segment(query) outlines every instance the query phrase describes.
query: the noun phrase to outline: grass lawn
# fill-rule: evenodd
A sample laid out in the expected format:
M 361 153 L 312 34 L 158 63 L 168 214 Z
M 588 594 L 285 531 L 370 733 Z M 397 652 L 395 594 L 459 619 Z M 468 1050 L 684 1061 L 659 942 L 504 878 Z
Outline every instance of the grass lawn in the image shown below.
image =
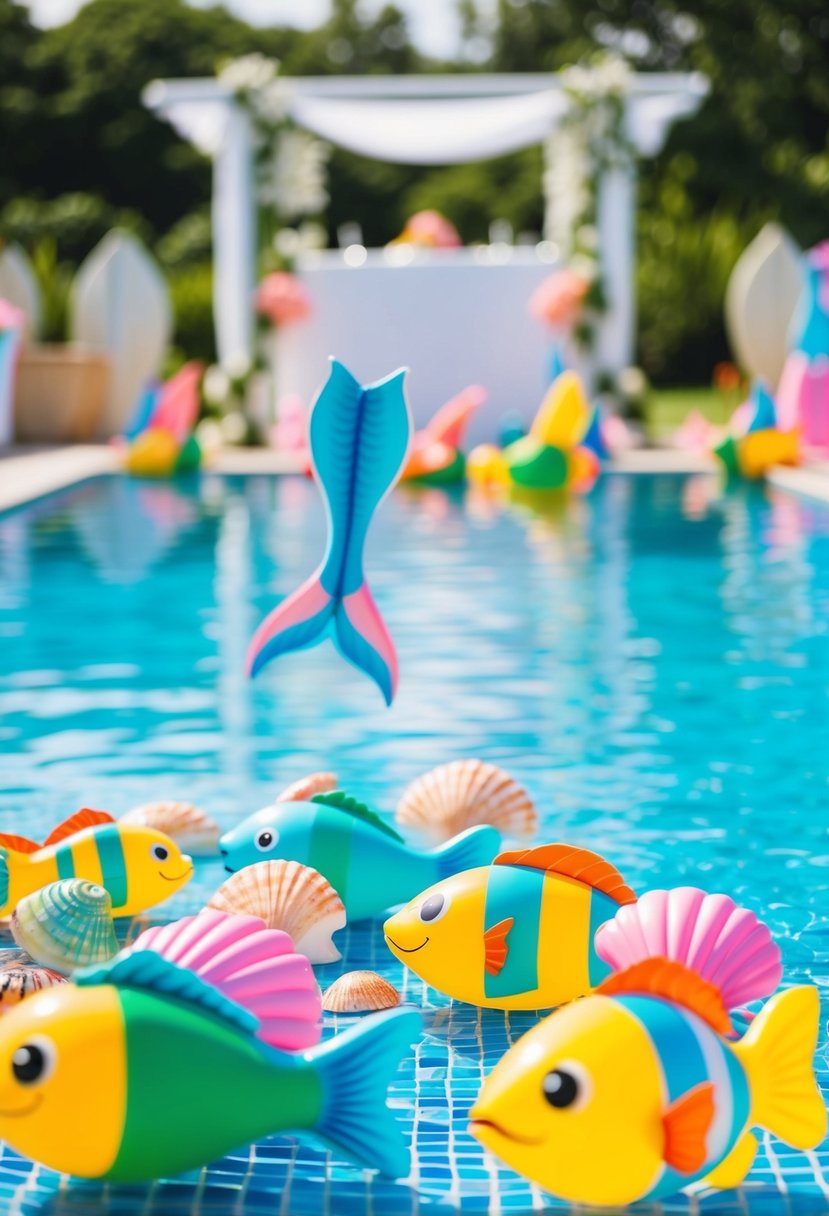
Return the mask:
M 649 437 L 653 440 L 664 439 L 681 424 L 690 411 L 697 410 L 714 423 L 721 425 L 727 421 L 742 398 L 742 394 L 738 392 L 725 392 L 709 387 L 683 389 L 651 389 L 646 400 L 646 426 Z

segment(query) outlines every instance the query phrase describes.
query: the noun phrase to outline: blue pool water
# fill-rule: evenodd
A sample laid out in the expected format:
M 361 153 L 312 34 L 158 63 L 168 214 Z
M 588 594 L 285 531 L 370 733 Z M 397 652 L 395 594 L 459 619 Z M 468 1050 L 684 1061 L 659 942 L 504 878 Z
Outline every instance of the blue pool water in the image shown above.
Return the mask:
M 313 569 L 325 543 L 322 511 L 312 484 L 296 479 L 206 477 L 174 485 L 102 479 L 0 518 L 0 827 L 38 836 L 80 804 L 122 812 L 138 802 L 164 797 L 193 799 L 229 826 L 307 771 L 332 767 L 345 787 L 390 814 L 407 781 L 441 761 L 474 755 L 500 763 L 529 786 L 543 815 L 543 839 L 562 838 L 606 853 L 636 888 L 691 882 L 729 892 L 763 914 L 783 946 L 788 981 L 817 982 L 824 996 L 818 1073 L 829 1091 L 825 1032 L 829 996 L 829 507 L 751 488 L 720 496 L 708 479 L 606 477 L 588 498 L 538 511 L 527 505 L 501 509 L 474 497 L 399 492 L 385 505 L 369 538 L 371 583 L 398 645 L 402 685 L 393 709 L 328 646 L 282 659 L 251 684 L 242 673 L 248 639 L 266 609 Z M 524 1213 L 555 1205 L 489 1157 L 465 1132 L 465 1117 L 484 1072 L 535 1019 L 453 1005 L 405 974 L 369 927 L 345 931 L 344 963 L 319 970 L 322 984 L 356 965 L 381 970 L 424 1010 L 425 1035 L 416 1055 L 404 1063 L 391 1095 L 415 1143 L 412 1177 L 395 1185 L 355 1169 L 308 1144 L 275 1138 L 182 1180 L 124 1191 L 67 1182 L 2 1150 L 0 1198 L 9 1211 L 169 1213 L 211 1212 Z M 742 1192 L 671 1200 L 668 1211 L 764 1213 L 829 1210 L 829 1145 L 812 1154 L 794 1153 L 767 1137 Z M 223 876 L 210 862 L 164 910 L 164 917 L 196 910 Z

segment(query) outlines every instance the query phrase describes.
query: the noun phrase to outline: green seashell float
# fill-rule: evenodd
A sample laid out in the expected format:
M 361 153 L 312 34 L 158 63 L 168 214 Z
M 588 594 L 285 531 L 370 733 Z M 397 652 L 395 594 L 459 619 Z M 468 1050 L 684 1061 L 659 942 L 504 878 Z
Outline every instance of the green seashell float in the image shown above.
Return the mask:
M 17 944 L 39 964 L 62 974 L 70 974 L 76 969 L 106 962 L 118 952 L 119 947 L 112 920 L 112 902 L 109 893 L 103 887 L 84 879 L 72 878 L 54 882 L 27 896 L 19 902 L 11 918 L 11 932 Z

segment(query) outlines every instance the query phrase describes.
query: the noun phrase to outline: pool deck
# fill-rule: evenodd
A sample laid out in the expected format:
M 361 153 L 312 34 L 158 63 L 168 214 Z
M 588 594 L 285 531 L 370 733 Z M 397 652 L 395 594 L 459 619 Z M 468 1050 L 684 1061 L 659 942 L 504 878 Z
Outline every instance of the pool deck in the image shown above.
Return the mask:
M 0 511 L 4 511 L 95 477 L 118 472 L 121 467 L 116 449 L 106 444 L 37 448 L 13 448 L 0 451 Z M 610 462 L 607 472 L 646 475 L 673 473 L 715 473 L 717 467 L 705 456 L 669 449 L 642 449 L 629 452 Z M 265 448 L 227 449 L 210 465 L 210 469 L 221 474 L 238 475 L 295 473 L 301 471 L 297 457 Z M 778 467 L 767 477 L 770 484 L 785 491 L 829 502 L 829 461 L 816 461 L 797 468 Z

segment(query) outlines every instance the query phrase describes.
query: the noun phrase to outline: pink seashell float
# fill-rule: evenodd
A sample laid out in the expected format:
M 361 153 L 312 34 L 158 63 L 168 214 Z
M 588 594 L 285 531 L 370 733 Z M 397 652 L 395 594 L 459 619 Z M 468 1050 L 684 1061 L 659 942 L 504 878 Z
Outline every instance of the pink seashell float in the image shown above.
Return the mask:
M 143 932 L 130 948 L 130 953 L 148 949 L 193 973 L 260 1018 L 259 1037 L 273 1047 L 288 1051 L 302 1050 L 318 1044 L 321 1034 L 321 994 L 308 958 L 295 952 L 291 937 L 282 931 L 267 928 L 261 918 L 232 914 L 209 908 L 197 914 L 164 926 L 153 927 Z
M 659 957 L 681 963 L 718 988 L 727 1010 L 770 995 L 779 986 L 782 976 L 781 954 L 768 929 L 751 911 L 740 907 L 727 895 L 711 894 L 691 887 L 646 892 L 635 904 L 625 906 L 596 932 L 594 943 L 597 954 L 617 972 L 646 959 Z

